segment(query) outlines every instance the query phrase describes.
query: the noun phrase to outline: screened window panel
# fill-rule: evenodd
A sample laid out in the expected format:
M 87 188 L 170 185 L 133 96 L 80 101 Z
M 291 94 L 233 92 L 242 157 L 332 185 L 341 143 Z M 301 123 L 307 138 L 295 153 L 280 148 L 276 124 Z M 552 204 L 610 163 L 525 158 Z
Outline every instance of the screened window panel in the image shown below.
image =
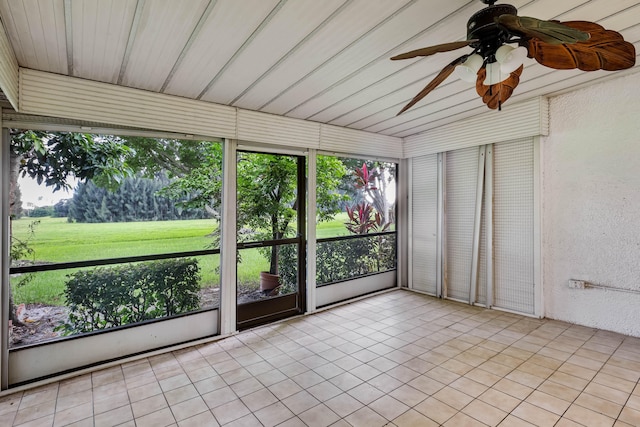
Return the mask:
M 533 314 L 535 297 L 534 289 L 534 145 L 531 139 L 494 145 L 494 272 L 495 306 L 523 313 Z
M 477 146 L 465 149 L 457 150 L 448 152 L 446 156 L 446 186 L 445 205 L 446 227 L 446 275 L 447 297 L 463 301 L 469 301 L 470 282 L 471 274 L 475 207 L 479 149 Z
M 438 165 L 437 154 L 433 154 L 412 159 L 412 188 L 411 192 L 413 240 L 412 253 L 412 278 L 413 288 L 433 295 L 437 294 L 437 209 Z

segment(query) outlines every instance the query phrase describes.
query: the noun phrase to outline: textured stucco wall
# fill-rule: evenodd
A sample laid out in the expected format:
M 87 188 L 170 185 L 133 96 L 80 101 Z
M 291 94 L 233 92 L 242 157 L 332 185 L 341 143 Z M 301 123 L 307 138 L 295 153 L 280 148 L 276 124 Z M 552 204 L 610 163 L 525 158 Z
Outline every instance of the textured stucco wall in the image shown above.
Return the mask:
M 547 317 L 640 337 L 640 72 L 555 97 L 550 99 L 550 135 L 542 140 L 543 206 L 543 269 L 545 312 Z M 584 280 L 598 285 L 638 291 L 634 293 L 598 289 L 570 290 L 567 283 L 571 278 Z

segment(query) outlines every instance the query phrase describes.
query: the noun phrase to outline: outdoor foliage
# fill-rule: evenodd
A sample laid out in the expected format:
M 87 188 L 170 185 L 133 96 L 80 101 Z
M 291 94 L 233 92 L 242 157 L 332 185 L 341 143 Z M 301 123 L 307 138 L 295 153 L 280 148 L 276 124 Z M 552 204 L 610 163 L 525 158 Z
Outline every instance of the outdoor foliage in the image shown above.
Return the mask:
M 349 222 L 345 223 L 346 228 L 353 234 L 365 234 L 373 232 L 381 232 L 388 231 L 391 224 L 385 222 L 382 214 L 374 209 L 373 206 L 368 203 L 363 201 L 352 207 L 347 206 L 346 209 L 348 216 Z
M 53 212 L 53 217 L 57 217 L 64 218 L 68 217 L 71 200 L 69 199 L 63 199 L 56 203 L 53 207 L 54 213 Z
M 34 237 L 36 227 L 40 224 L 40 220 L 34 220 L 29 223 L 28 227 L 28 234 L 21 239 L 11 235 L 10 256 L 10 265 L 14 266 L 27 263 L 32 263 L 34 258 L 35 252 L 32 246 L 32 241 Z M 23 274 L 13 283 L 17 287 L 27 285 L 33 280 L 34 276 L 31 272 L 27 274 Z M 10 293 L 9 297 L 10 301 L 10 305 L 12 308 L 14 304 L 13 297 L 13 293 Z
M 396 268 L 396 241 L 395 234 L 380 236 L 366 236 L 344 240 L 322 242 L 318 242 L 316 252 L 316 280 L 318 286 L 342 281 L 375 273 L 388 271 Z
M 184 208 L 180 205 L 181 201 L 189 200 L 184 197 L 180 200 L 175 200 L 159 195 L 160 191 L 170 185 L 170 181 L 165 174 L 159 173 L 156 179 L 152 179 L 137 177 L 124 179 L 117 190 L 112 191 L 96 186 L 92 181 L 78 184 L 68 208 L 68 217 L 70 221 L 91 223 L 100 222 L 160 221 L 182 219 L 201 219 L 209 217 L 204 209 L 192 208 Z
M 153 150 L 153 158 L 145 160 L 146 165 L 143 169 L 146 177 L 154 177 L 160 174 L 166 174 L 170 181 L 157 195 L 173 200 L 178 208 L 197 210 L 205 210 L 211 218 L 219 221 L 221 216 L 220 212 L 222 192 L 222 165 L 223 159 L 222 144 L 208 141 L 191 141 L 129 138 L 128 142 L 137 145 L 137 156 L 133 159 L 132 163 L 136 168 L 137 162 L 141 162 L 144 155 L 150 155 L 148 150 Z
M 25 237 L 21 238 L 11 235 L 10 258 L 11 266 L 15 265 L 19 261 L 23 261 L 34 256 L 34 250 L 32 246 L 32 240 L 34 239 L 36 227 L 40 224 L 40 220 L 35 220 L 30 222 L 28 226 L 27 225 L 28 232 Z
M 126 159 L 133 154 L 132 149 L 122 144 L 118 138 L 105 136 L 99 137 L 87 134 L 66 132 L 57 133 L 27 130 L 29 131 L 12 131 L 11 156 L 18 165 L 16 172 L 23 176 L 27 175 L 35 179 L 38 183 L 53 187 L 54 191 L 69 188 L 68 178 L 73 177 L 82 180 L 92 180 L 107 188 L 116 188 L 124 177 L 131 175 L 132 171 L 126 163 Z
M 374 230 L 377 232 L 386 230 L 390 224 L 394 221 L 394 204 L 387 195 L 390 185 L 395 179 L 395 167 L 381 162 L 376 162 L 368 167 L 366 162 L 360 167 L 356 167 L 353 172 L 355 191 L 359 193 L 357 200 L 358 205 L 370 206 L 370 211 L 376 218 L 365 232 L 371 232 Z
M 63 326 L 64 333 L 70 334 L 94 331 L 157 318 L 168 316 L 199 309 L 199 267 L 196 259 L 174 259 L 137 264 L 131 264 L 114 267 L 100 267 L 90 270 L 82 270 L 69 275 L 64 294 L 70 311 L 68 324 Z
M 28 214 L 28 216 L 33 218 L 40 217 L 54 216 L 54 207 L 52 206 L 43 206 L 41 207 L 36 207 L 30 210 L 26 211 Z
M 379 162 L 371 169 L 364 162 L 361 167 L 355 167 L 352 174 L 352 190 L 356 196 L 352 205 L 346 205 L 345 209 L 349 220 L 344 224 L 348 231 L 354 235 L 364 235 L 361 237 L 317 243 L 316 280 L 318 285 L 328 284 L 374 273 L 396 269 L 396 250 L 395 235 L 388 235 L 366 236 L 371 233 L 380 233 L 388 231 L 392 224 L 393 213 L 392 209 L 393 205 L 389 202 L 386 192 L 389 185 L 394 179 L 392 173 L 385 173 L 386 166 Z
M 237 216 L 239 229 L 247 228 L 253 233 L 245 234 L 246 240 L 273 240 L 295 236 L 295 224 L 298 208 L 296 201 L 297 191 L 297 158 L 290 156 L 249 153 L 239 153 L 238 166 L 238 209 Z M 339 204 L 344 197 L 335 191 L 347 171 L 338 158 L 323 156 L 317 159 L 317 187 L 318 221 L 330 220 L 339 210 Z M 279 258 L 281 254 L 278 246 L 273 246 L 264 250 L 264 255 L 270 262 L 269 272 L 273 274 L 283 274 L 279 270 L 280 265 Z M 294 261 L 286 260 L 285 265 L 293 265 Z M 284 275 L 295 273 L 285 272 Z
M 282 295 L 297 291 L 298 275 L 298 256 L 297 245 L 293 244 L 289 244 L 287 245 L 283 245 L 279 247 L 280 254 L 279 258 L 280 286 L 279 293 Z

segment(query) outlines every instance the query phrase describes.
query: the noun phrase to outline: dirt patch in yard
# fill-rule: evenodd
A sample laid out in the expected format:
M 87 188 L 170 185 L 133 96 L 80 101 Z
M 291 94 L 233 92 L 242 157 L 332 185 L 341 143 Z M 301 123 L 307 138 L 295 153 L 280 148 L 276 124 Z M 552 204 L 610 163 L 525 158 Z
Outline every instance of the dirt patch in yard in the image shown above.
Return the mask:
M 9 342 L 9 347 L 19 346 L 36 343 L 49 340 L 60 336 L 60 332 L 55 329 L 67 322 L 68 316 L 68 308 L 61 306 L 50 306 L 38 304 L 28 304 L 26 305 L 20 304 L 17 309 L 18 318 L 22 321 L 22 325 L 10 325 Z

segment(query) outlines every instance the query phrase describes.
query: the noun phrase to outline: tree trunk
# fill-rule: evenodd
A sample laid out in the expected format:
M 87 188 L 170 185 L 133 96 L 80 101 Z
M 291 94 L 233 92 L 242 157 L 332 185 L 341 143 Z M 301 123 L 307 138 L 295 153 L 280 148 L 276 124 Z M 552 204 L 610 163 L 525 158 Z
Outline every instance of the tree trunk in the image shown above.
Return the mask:
M 20 161 L 20 156 L 10 150 L 10 187 L 9 196 L 10 216 L 18 214 L 21 209 L 21 203 L 19 195 L 19 188 L 18 181 Z M 14 303 L 12 287 L 9 283 L 9 319 L 14 326 L 23 326 L 23 324 L 17 317 Z M 12 229 L 12 222 L 10 219 L 9 224 L 9 231 L 10 241 L 11 243 Z
M 271 246 L 270 266 L 269 273 L 276 275 L 278 274 L 278 265 L 279 249 L 277 245 Z M 278 230 L 278 219 L 276 215 L 271 215 L 272 237 L 275 241 L 282 237 Z
M 278 274 L 278 249 L 279 249 L 277 245 L 275 245 L 271 246 L 270 266 L 269 273 L 276 275 Z
M 21 157 L 17 154 L 10 150 L 10 180 L 9 197 L 10 215 L 12 216 L 20 214 L 22 209 L 21 205 L 22 203 L 20 199 L 20 192 L 18 182 L 19 170 Z

